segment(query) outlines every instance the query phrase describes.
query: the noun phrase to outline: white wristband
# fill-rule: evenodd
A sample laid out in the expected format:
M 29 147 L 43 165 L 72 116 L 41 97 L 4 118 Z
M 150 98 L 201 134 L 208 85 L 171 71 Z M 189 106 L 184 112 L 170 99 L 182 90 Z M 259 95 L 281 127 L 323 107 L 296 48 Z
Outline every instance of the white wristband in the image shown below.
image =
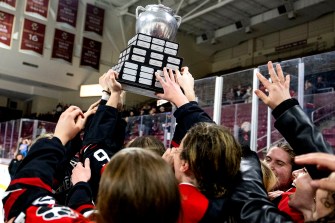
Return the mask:
M 103 91 L 102 94 L 102 95 L 101 99 L 104 100 L 108 101 L 108 100 L 110 96 L 107 92 Z

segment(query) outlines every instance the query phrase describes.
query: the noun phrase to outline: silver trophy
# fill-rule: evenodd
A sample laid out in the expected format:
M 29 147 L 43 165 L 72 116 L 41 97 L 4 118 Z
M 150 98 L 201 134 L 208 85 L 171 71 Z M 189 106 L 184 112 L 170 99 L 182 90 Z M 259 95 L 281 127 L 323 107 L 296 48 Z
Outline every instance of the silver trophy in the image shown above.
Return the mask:
M 124 89 L 128 91 L 152 97 L 155 97 L 155 92 L 163 92 L 162 86 L 160 84 L 156 79 L 155 74 L 156 72 L 163 76 L 163 68 L 165 67 L 173 69 L 181 69 L 183 59 L 177 56 L 179 45 L 173 41 L 177 33 L 177 30 L 181 22 L 181 17 L 174 14 L 173 10 L 163 5 L 159 4 L 160 5 L 147 5 L 146 7 L 138 6 L 136 9 L 136 35 L 129 40 L 127 48 L 120 53 L 118 64 L 112 68 L 118 72 L 119 72 L 119 80 L 122 84 Z
M 165 6 L 160 4 L 161 5 L 149 5 L 144 8 L 141 6 L 136 7 L 136 33 L 142 33 L 154 37 L 170 41 L 174 41 L 176 34 L 181 22 L 181 17 L 174 14 L 173 10 Z

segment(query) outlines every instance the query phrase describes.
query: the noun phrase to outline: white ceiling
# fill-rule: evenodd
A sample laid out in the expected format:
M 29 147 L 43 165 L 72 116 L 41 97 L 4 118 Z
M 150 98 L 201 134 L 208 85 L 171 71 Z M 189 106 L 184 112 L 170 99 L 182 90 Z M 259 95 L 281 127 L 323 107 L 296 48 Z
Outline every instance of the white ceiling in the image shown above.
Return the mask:
M 234 46 L 245 40 L 290 27 L 312 20 L 335 10 L 335 0 L 160 0 L 135 0 L 131 1 L 127 0 L 97 0 L 96 2 L 107 4 L 111 7 L 119 7 L 125 16 L 130 16 L 135 14 L 135 10 L 138 5 L 144 6 L 150 4 L 156 4 L 161 3 L 174 9 L 182 18 L 182 23 L 178 31 L 195 37 L 197 41 L 209 55 L 226 48 Z M 203 38 L 206 34 L 207 40 Z
M 120 51 L 125 48 L 127 42 L 135 33 L 135 10 L 138 5 L 144 6 L 161 3 L 174 9 L 183 20 L 178 32 L 191 36 L 205 54 L 212 55 L 221 50 L 229 48 L 249 39 L 306 22 L 335 11 L 335 0 L 178 0 L 80 0 L 77 27 L 82 27 L 86 2 L 105 8 L 104 34 L 101 40 L 102 44 L 101 62 L 105 70 L 116 62 Z M 48 32 L 45 42 L 45 52 L 42 58 L 23 54 L 18 52 L 19 38 L 14 41 L 11 51 L 0 49 L 0 79 L 4 84 L 0 84 L 0 95 L 22 99 L 29 99 L 35 94 L 52 91 L 44 95 L 59 97 L 54 92 L 65 90 L 78 90 L 81 84 L 97 80 L 99 73 L 79 67 L 78 60 L 80 53 L 81 39 L 83 35 L 82 28 L 77 28 L 75 32 L 76 38 L 74 61 L 72 65 L 65 64 L 50 60 L 50 49 L 52 45 L 54 28 L 65 28 L 56 24 L 54 20 L 58 4 L 58 0 L 50 0 L 49 19 L 47 23 Z M 21 24 L 23 16 L 22 10 L 24 1 L 19 0 L 19 5 L 15 13 L 17 19 L 14 33 L 20 34 Z M 39 64 L 39 69 L 35 70 L 22 66 L 23 61 Z M 74 77 L 69 77 L 65 73 L 73 73 Z M 27 85 L 31 87 L 26 89 L 21 87 Z M 14 84 L 9 89 L 10 82 Z M 92 38 L 98 39 L 93 34 Z

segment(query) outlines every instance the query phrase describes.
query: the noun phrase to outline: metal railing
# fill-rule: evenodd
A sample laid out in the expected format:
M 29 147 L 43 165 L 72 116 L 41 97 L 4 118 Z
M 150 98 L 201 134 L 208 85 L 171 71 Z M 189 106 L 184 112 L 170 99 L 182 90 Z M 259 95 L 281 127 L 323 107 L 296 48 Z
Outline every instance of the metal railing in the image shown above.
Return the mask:
M 311 118 L 312 122 L 316 124 L 322 120 L 328 119 L 328 118 L 333 116 L 335 113 L 335 103 L 331 103 L 318 108 L 314 110 L 311 114 Z M 320 116 L 318 115 L 321 114 Z M 322 112 L 323 111 L 325 112 Z

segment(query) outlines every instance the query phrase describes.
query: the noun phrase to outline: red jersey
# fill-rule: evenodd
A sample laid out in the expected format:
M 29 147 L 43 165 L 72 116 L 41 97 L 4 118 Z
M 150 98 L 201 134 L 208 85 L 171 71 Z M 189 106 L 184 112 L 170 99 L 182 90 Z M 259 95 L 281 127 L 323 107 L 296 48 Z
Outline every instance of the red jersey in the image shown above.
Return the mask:
M 281 196 L 282 197 L 278 205 L 278 209 L 286 213 L 291 217 L 294 222 L 299 223 L 304 223 L 304 218 L 302 213 L 296 209 L 295 208 L 291 208 L 288 204 L 289 199 L 289 195 L 295 193 L 296 187 L 292 188 L 288 191 L 283 193 Z

